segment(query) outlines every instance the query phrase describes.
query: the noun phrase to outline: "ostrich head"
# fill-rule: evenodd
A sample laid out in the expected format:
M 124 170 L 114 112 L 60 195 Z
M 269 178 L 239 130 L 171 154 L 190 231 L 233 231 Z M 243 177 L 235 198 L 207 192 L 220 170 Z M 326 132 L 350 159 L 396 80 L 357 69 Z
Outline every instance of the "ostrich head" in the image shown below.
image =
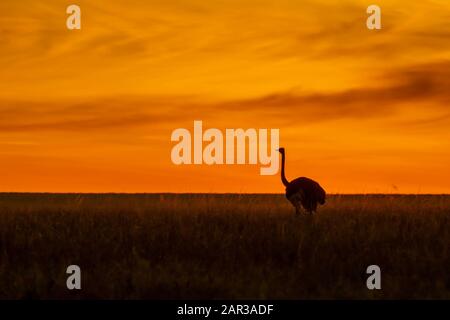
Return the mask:
M 278 151 L 282 154 L 286 153 L 285 152 L 285 151 L 284 147 L 281 147 L 276 150 Z

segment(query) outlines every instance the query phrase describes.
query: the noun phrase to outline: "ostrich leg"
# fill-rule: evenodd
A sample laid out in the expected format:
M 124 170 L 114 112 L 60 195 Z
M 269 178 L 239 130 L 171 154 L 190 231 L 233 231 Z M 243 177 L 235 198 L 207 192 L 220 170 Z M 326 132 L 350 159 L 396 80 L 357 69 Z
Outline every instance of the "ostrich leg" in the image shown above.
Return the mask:
M 301 195 L 304 193 L 299 192 L 293 195 L 289 198 L 288 199 L 294 207 L 296 211 L 295 210 L 296 215 L 300 215 L 302 211 L 302 204 L 301 204 L 303 196 Z
M 301 206 L 298 202 L 295 206 L 296 211 L 296 215 L 299 216 L 300 216 L 302 211 Z

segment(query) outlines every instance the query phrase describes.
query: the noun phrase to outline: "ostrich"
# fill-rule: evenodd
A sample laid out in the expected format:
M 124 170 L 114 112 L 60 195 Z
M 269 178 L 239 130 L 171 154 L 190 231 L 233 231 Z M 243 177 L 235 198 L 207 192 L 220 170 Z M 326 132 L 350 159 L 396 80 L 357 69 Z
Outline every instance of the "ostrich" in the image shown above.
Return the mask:
M 316 211 L 318 203 L 323 205 L 325 201 L 326 194 L 324 190 L 318 183 L 311 179 L 304 177 L 300 177 L 295 179 L 290 182 L 286 179 L 285 174 L 285 149 L 281 147 L 277 150 L 281 153 L 282 159 L 281 178 L 282 182 L 286 188 L 286 196 L 288 200 L 292 203 L 296 210 L 296 214 L 300 214 L 302 205 L 305 210 L 311 214 Z

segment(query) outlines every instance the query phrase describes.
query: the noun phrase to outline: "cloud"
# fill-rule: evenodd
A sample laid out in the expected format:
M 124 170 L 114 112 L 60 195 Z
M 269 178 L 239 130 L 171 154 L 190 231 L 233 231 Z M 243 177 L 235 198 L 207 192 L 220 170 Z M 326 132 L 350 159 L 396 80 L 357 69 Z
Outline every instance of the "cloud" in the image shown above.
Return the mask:
M 399 105 L 414 104 L 421 102 L 433 103 L 435 108 L 445 107 L 450 101 L 450 61 L 441 61 L 441 62 L 402 68 L 386 75 L 378 80 L 377 86 L 371 87 L 361 87 L 340 92 L 324 93 L 302 94 L 294 91 L 269 95 L 260 98 L 226 102 L 220 105 L 221 109 L 244 112 L 249 111 L 254 112 L 271 110 L 280 117 L 291 119 L 308 121 L 315 120 L 328 120 L 338 118 L 356 118 L 381 117 L 397 112 Z
M 441 192 L 448 189 L 442 183 L 449 161 L 450 46 L 449 36 L 450 2 L 443 0 L 381 2 L 383 30 L 371 32 L 365 26 L 367 0 L 304 0 L 232 0 L 222 1 L 180 0 L 176 1 L 154 0 L 76 1 L 82 7 L 82 31 L 70 32 L 65 27 L 67 1 L 1 0 L 0 36 L 2 40 L 0 54 L 0 133 L 2 176 L 8 190 L 77 191 L 123 189 L 110 183 L 111 179 L 121 180 L 128 190 L 157 191 L 165 190 L 174 191 L 172 185 L 155 185 L 155 181 L 171 181 L 172 175 L 188 182 L 188 191 L 216 191 L 209 183 L 199 184 L 191 179 L 206 168 L 174 167 L 170 161 L 170 132 L 179 127 L 191 128 L 193 119 L 204 120 L 204 126 L 220 128 L 281 128 L 283 145 L 289 148 L 293 174 L 296 164 L 302 173 L 328 183 L 329 190 L 352 192 L 374 190 L 392 181 L 402 191 L 415 191 L 417 186 L 405 184 L 411 181 Z M 239 191 L 246 168 L 226 168 L 228 182 L 217 191 Z M 279 192 L 278 185 L 249 177 L 248 182 L 255 190 Z M 224 176 L 224 168 L 210 167 L 209 182 Z M 166 179 L 158 176 L 163 171 Z
M 37 102 L 29 101 L 0 101 L 0 132 L 63 131 L 70 131 L 82 133 L 89 131 L 99 131 L 107 129 L 119 131 L 124 128 L 130 128 L 144 126 L 158 126 L 174 121 L 180 117 L 179 113 L 169 111 L 173 108 L 182 108 L 177 106 L 181 103 L 177 97 L 165 98 L 142 98 L 134 96 L 132 97 L 116 97 L 75 102 L 62 100 L 62 101 Z
M 403 106 L 424 103 L 430 108 L 447 110 L 450 99 L 450 61 L 413 66 L 396 70 L 378 79 L 373 79 L 377 86 L 356 88 L 338 92 L 302 93 L 294 90 L 287 92 L 277 93 L 251 99 L 242 99 L 206 102 L 201 97 L 189 96 L 122 96 L 94 99 L 76 102 L 66 101 L 34 102 L 0 100 L 0 132 L 43 131 L 47 130 L 70 131 L 120 130 L 120 128 L 149 127 L 173 127 L 181 123 L 187 123 L 195 119 L 219 119 L 232 123 L 240 118 L 250 119 L 247 125 L 252 126 L 252 121 L 264 121 L 270 119 L 281 124 L 319 122 L 337 119 L 354 119 L 383 118 L 401 112 Z M 445 115 L 432 115 L 430 119 L 437 118 L 445 121 Z M 431 121 L 423 118 L 417 121 Z

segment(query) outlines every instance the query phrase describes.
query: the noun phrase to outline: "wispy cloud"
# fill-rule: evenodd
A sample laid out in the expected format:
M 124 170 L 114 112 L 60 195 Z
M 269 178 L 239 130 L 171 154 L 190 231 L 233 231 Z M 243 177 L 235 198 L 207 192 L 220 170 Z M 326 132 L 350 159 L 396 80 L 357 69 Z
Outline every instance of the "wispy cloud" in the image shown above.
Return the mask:
M 37 182 L 42 176 L 50 178 L 42 190 L 55 190 L 66 180 L 65 187 L 76 178 L 91 177 L 108 165 L 104 178 L 119 172 L 131 187 L 138 186 L 145 192 L 159 172 L 169 178 L 175 175 L 184 181 L 191 181 L 194 170 L 173 169 L 167 156 L 170 152 L 169 135 L 174 128 L 190 126 L 195 119 L 204 120 L 207 127 L 276 127 L 281 129 L 283 142 L 289 143 L 290 161 L 301 164 L 306 173 L 324 178 L 334 190 L 355 192 L 362 175 L 366 181 L 365 190 L 379 188 L 384 179 L 404 190 L 416 190 L 410 181 L 419 180 L 425 190 L 442 190 L 442 176 L 450 179 L 449 162 L 450 44 L 450 3 L 445 0 L 405 1 L 377 1 L 382 9 L 382 31 L 369 31 L 365 26 L 367 0 L 332 1 L 250 0 L 211 1 L 195 0 L 162 1 L 120 0 L 76 1 L 82 8 L 82 30 L 71 32 L 65 28 L 67 1 L 4 0 L 0 2 L 0 145 L 0 176 L 7 176 L 9 189 L 25 190 L 32 176 Z M 220 191 L 237 191 L 242 181 L 240 175 L 252 176 L 246 168 L 227 171 L 227 183 Z M 258 191 L 278 191 L 274 184 L 254 178 L 247 181 Z M 221 177 L 225 173 L 210 168 L 212 177 Z M 418 172 L 425 169 L 433 172 L 428 178 Z M 140 181 L 142 171 L 149 172 L 147 181 Z M 173 185 L 165 184 L 161 190 L 172 190 Z M 106 186 L 97 181 L 98 191 Z M 209 191 L 193 185 L 196 191 Z M 13 180 L 21 175 L 21 183 Z
M 178 97 L 126 96 L 93 99 L 79 102 L 61 101 L 37 102 L 0 100 L 0 132 L 17 131 L 36 131 L 49 130 L 86 132 L 84 131 L 119 130 L 125 128 L 144 126 L 170 126 L 190 119 L 203 118 L 219 118 L 232 120 L 235 114 L 252 116 L 264 120 L 270 117 L 274 121 L 281 123 L 295 122 L 300 123 L 322 122 L 337 119 L 385 118 L 386 116 L 409 111 L 399 107 L 411 104 L 425 103 L 427 109 L 446 110 L 450 101 L 450 61 L 440 61 L 442 62 L 408 67 L 393 71 L 378 79 L 374 79 L 372 87 L 355 88 L 340 92 L 305 93 L 293 91 L 272 94 L 251 99 L 216 101 L 205 102 L 199 97 L 182 96 Z M 436 118 L 445 120 L 445 115 Z M 437 117 L 431 112 L 432 120 Z M 424 119 L 418 121 L 432 121 Z

